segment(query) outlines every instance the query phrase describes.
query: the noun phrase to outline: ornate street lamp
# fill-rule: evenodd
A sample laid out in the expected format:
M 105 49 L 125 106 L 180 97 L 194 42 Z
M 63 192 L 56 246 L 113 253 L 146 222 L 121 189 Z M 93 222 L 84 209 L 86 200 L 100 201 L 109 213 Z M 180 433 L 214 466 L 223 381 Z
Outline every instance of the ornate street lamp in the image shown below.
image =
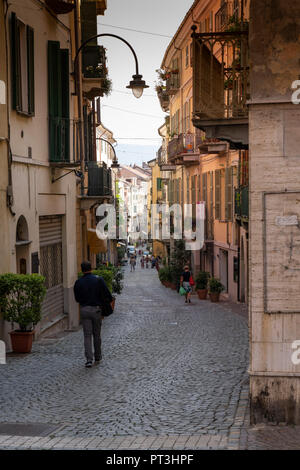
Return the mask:
M 74 60 L 74 75 L 76 72 L 76 66 L 78 58 L 80 52 L 89 42 L 94 40 L 99 37 L 113 37 L 118 39 L 125 43 L 130 49 L 134 57 L 135 61 L 136 69 L 136 73 L 132 77 L 133 79 L 126 88 L 132 89 L 133 95 L 137 98 L 141 97 L 145 88 L 150 88 L 143 79 L 142 81 L 142 75 L 139 74 L 139 69 L 137 56 L 133 48 L 126 40 L 119 36 L 113 34 L 107 33 L 102 33 L 91 37 L 82 44 L 77 51 Z

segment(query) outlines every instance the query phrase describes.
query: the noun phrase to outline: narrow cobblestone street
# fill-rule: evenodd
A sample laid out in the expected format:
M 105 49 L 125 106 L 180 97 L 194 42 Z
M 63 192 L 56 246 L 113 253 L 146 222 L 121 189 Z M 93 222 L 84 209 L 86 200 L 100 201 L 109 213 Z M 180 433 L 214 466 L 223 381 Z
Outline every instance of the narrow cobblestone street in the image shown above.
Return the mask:
M 240 428 L 245 416 L 247 401 L 247 325 L 244 318 L 224 307 L 225 303 L 213 304 L 208 301 L 199 301 L 194 295 L 191 305 L 185 304 L 183 299 L 175 292 L 162 286 L 158 279 L 156 270 L 139 268 L 133 273 L 126 267 L 123 293 L 118 297 L 116 311 L 112 316 L 104 321 L 102 332 L 103 346 L 103 362 L 91 369 L 85 369 L 84 364 L 82 331 L 70 333 L 61 338 L 45 339 L 35 343 L 32 354 L 25 356 L 9 355 L 7 365 L 1 368 L 1 382 L 2 398 L 0 406 L 0 422 L 15 423 L 48 423 L 55 426 L 50 436 L 57 438 L 96 438 L 128 437 L 133 444 L 136 437 L 147 439 L 171 436 L 172 445 L 179 439 L 178 445 L 182 446 L 193 436 L 190 445 L 207 447 L 210 438 L 210 447 L 227 448 L 229 432 Z M 242 407 L 237 415 L 238 406 L 242 401 Z

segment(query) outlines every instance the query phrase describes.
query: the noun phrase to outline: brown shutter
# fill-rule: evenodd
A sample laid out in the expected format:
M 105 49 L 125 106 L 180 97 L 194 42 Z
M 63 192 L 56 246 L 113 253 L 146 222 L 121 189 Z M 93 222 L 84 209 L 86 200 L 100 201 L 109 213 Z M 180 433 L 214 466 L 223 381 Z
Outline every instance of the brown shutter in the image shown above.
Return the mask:
M 220 220 L 221 218 L 221 206 L 220 202 L 221 184 L 221 172 L 220 170 L 216 170 L 215 173 L 215 219 Z

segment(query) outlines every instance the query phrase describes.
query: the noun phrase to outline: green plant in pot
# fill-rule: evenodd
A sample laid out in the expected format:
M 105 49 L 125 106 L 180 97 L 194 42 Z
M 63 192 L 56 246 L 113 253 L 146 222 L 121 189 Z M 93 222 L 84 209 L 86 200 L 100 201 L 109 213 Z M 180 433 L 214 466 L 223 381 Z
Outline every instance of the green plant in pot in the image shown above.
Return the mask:
M 199 299 L 204 300 L 207 298 L 208 288 L 208 281 L 210 277 L 210 273 L 204 271 L 200 271 L 196 277 L 195 281 L 196 283 L 196 289 Z
M 13 351 L 19 353 L 27 353 L 31 351 L 35 325 L 41 320 L 41 312 L 43 299 L 46 293 L 45 278 L 38 274 L 29 274 L 25 275 L 9 273 L 0 275 L 0 305 L 4 320 L 11 322 L 13 327 L 15 323 L 19 325 L 19 329 L 10 332 L 12 347 Z
M 219 301 L 220 293 L 225 290 L 224 286 L 223 285 L 220 281 L 219 279 L 213 277 L 209 279 L 209 295 L 211 302 L 217 302 Z

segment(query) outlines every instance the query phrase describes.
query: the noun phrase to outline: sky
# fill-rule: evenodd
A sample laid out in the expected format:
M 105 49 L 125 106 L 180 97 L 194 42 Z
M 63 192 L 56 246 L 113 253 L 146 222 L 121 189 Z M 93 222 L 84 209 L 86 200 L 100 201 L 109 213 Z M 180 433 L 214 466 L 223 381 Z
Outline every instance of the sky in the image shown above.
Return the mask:
M 160 67 L 166 49 L 186 13 L 194 1 L 192 0 L 108 0 L 105 15 L 97 17 L 98 27 L 98 33 L 111 33 L 121 36 L 131 44 L 137 54 L 140 72 L 149 87 L 140 99 L 136 99 L 130 90 L 126 88 L 135 72 L 135 64 L 133 56 L 129 48 L 120 41 L 114 38 L 100 38 L 99 42 L 107 49 L 107 63 L 110 77 L 113 83 L 113 92 L 107 97 L 101 98 L 101 116 L 103 125 L 112 131 L 120 147 L 116 146 L 116 152 L 121 163 L 140 163 L 156 157 L 155 153 L 161 144 L 161 140 L 158 134 L 158 129 L 164 122 L 165 114 L 161 109 L 155 90 L 155 82 L 157 78 L 156 70 Z

